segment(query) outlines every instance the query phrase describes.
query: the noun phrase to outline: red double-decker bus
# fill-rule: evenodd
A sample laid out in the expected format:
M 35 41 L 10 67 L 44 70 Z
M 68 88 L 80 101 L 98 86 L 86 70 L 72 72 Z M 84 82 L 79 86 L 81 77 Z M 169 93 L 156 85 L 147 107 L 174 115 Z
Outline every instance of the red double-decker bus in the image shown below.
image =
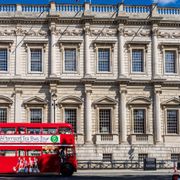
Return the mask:
M 60 173 L 65 176 L 71 176 L 77 169 L 77 163 L 75 149 L 75 140 L 73 130 L 71 125 L 66 123 L 53 123 L 55 124 L 47 123 L 0 123 L 0 173 L 55 173 Z

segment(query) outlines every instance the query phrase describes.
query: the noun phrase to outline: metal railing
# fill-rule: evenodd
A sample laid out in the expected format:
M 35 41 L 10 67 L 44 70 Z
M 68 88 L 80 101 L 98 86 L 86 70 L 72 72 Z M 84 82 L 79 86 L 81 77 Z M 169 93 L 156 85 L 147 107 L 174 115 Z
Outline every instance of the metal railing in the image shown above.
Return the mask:
M 78 163 L 78 169 L 143 169 L 144 167 L 144 163 L 143 161 L 129 160 L 123 160 L 109 161 L 91 160 L 88 161 L 84 160 L 79 160 Z M 157 160 L 156 163 L 156 168 L 159 169 L 173 169 L 175 161 L 169 160 Z

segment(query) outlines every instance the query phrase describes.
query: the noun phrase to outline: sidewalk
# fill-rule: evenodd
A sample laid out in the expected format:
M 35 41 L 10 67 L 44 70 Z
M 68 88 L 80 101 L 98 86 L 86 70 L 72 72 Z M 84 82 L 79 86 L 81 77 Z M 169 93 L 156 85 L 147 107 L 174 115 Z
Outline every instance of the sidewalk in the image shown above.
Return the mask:
M 87 175 L 91 174 L 91 176 L 111 176 L 128 175 L 133 176 L 133 175 L 137 176 L 149 175 L 153 176 L 151 175 L 160 175 L 158 176 L 167 175 L 173 175 L 173 169 L 151 170 L 145 170 L 147 171 L 135 169 L 134 170 L 132 169 L 100 169 L 102 170 L 97 169 L 81 170 L 83 169 L 79 170 L 75 173 L 74 174 L 74 175 L 81 176 Z

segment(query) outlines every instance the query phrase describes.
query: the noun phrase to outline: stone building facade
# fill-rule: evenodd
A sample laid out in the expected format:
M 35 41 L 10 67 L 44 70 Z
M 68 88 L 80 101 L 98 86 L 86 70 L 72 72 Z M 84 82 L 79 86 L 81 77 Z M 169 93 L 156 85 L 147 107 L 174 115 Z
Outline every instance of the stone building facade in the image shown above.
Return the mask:
M 77 156 L 79 160 L 108 159 L 116 160 L 139 159 L 146 157 L 155 157 L 159 160 L 180 159 L 180 15 L 180 8 L 166 8 L 158 7 L 155 3 L 151 6 L 105 5 L 94 5 L 89 3 L 72 5 L 58 4 L 52 2 L 48 5 L 0 5 L 0 122 L 68 122 L 72 123 L 76 134 Z

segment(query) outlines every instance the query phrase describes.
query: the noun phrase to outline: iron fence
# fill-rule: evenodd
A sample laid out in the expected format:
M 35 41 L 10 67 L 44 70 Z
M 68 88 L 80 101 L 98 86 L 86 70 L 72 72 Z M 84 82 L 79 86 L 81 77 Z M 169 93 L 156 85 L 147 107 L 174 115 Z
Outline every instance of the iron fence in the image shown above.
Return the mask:
M 144 167 L 144 163 L 143 161 L 129 160 L 123 160 L 113 161 L 115 160 L 110 161 L 106 162 L 108 161 L 92 160 L 87 161 L 85 160 L 79 160 L 78 163 L 78 169 L 143 169 Z M 157 160 L 156 163 L 156 168 L 159 169 L 173 169 L 175 161 L 169 160 Z

